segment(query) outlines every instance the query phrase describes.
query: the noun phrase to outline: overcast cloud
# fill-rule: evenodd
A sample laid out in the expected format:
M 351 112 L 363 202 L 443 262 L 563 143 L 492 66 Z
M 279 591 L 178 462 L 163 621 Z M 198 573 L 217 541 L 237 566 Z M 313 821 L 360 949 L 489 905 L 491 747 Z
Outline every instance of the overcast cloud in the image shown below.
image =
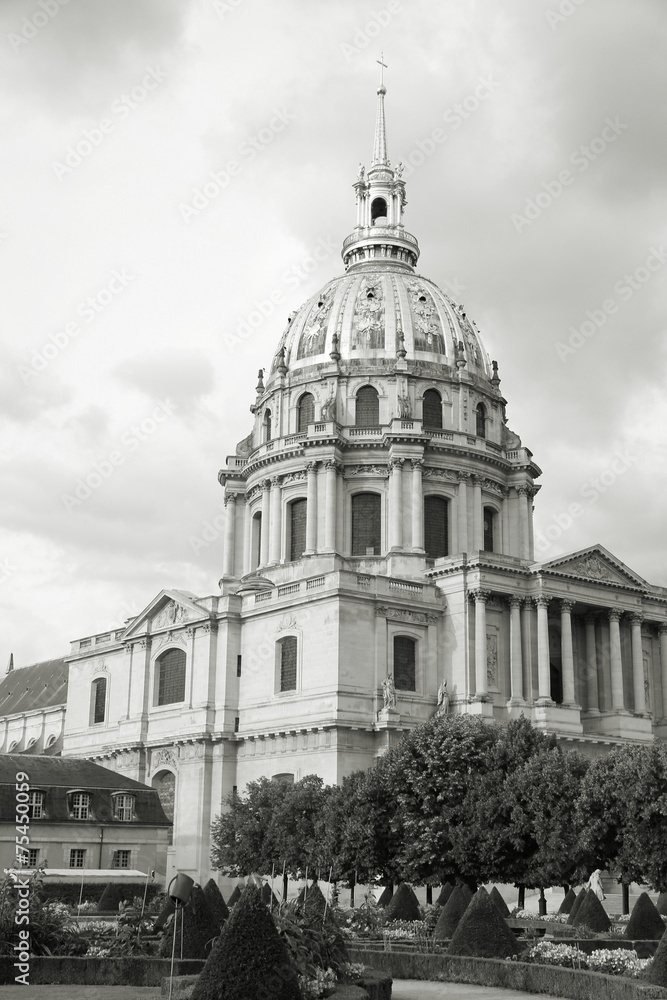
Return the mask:
M 583 511 L 546 553 L 547 558 L 600 542 L 652 583 L 667 586 L 667 544 L 664 527 L 667 336 L 667 62 L 664 0 L 454 0 L 446 5 L 420 0 L 341 0 L 324 4 L 290 0 L 4 0 L 0 12 L 3 158 L 0 164 L 0 264 L 4 281 L 0 333 L 0 561 L 1 669 L 13 650 L 17 666 L 65 653 L 70 639 L 121 624 L 165 587 L 214 594 L 221 571 L 221 542 L 194 554 L 190 541 L 218 512 L 223 498 L 216 472 L 250 428 L 257 369 L 268 365 L 288 314 L 342 268 L 338 249 L 355 222 L 353 185 L 359 161 L 371 160 L 379 51 L 385 53 L 389 156 L 407 163 L 407 227 L 421 241 L 420 271 L 464 303 L 499 366 L 511 424 L 543 469 L 535 525 L 541 533 L 575 502 Z M 280 301 L 264 322 L 246 339 L 235 336 L 246 316 L 273 295 Z M 77 483 L 107 462 L 113 471 L 83 501 L 76 496 Z M 626 465 L 604 491 L 594 485 L 617 455 Z M 302 265 L 317 246 L 328 248 L 314 273 L 305 274 Z M 219 175 L 219 193 L 194 202 L 212 173 Z M 230 160 L 241 170 L 226 178 Z

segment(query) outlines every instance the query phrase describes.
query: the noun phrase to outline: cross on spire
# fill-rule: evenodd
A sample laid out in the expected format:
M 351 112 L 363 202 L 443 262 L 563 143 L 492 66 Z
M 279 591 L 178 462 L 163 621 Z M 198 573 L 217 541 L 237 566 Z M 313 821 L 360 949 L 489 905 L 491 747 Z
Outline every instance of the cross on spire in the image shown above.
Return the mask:
M 383 86 L 383 76 L 384 68 L 388 68 L 387 65 L 383 61 L 384 56 L 382 51 L 380 60 L 375 61 L 380 65 L 381 69 L 381 86 Z

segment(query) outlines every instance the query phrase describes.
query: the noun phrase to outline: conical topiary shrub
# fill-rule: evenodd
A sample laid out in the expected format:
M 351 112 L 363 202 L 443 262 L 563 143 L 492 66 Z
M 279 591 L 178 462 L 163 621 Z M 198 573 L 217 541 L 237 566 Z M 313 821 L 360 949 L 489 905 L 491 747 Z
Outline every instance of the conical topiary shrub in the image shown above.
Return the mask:
M 241 897 L 243 891 L 245 887 L 237 883 L 232 892 L 227 903 L 229 909 L 237 903 Z
M 216 882 L 211 877 L 204 887 L 203 891 L 213 916 L 221 929 L 229 915 L 229 910 L 224 900 L 224 898 Z
M 605 932 L 609 930 L 611 926 L 611 922 L 601 902 L 593 891 L 588 891 L 578 911 L 574 920 L 574 925 L 578 927 L 585 926 L 596 933 Z
M 398 887 L 391 900 L 385 909 L 385 919 L 387 922 L 395 920 L 413 921 L 421 919 L 418 901 L 414 891 L 405 883 L 401 883 Z
M 667 934 L 664 934 L 659 942 L 652 962 L 642 977 L 648 983 L 663 987 L 667 987 Z
M 667 915 L 667 892 L 661 892 L 658 897 L 656 904 L 656 907 L 661 915 Z
M 635 940 L 659 940 L 663 935 L 665 928 L 665 924 L 655 905 L 646 892 L 642 892 L 634 906 L 628 923 L 625 930 L 625 937 Z
M 392 885 L 387 885 L 384 889 L 380 896 L 378 900 L 378 906 L 382 907 L 386 907 L 389 903 L 393 897 L 394 891 Z
M 589 890 L 583 887 L 577 895 L 567 920 L 567 924 L 573 925 L 579 910 Z
M 312 884 L 300 905 L 304 914 L 309 921 L 317 921 L 321 922 L 326 908 L 328 910 L 325 898 L 317 883 Z
M 270 909 L 279 908 L 280 904 L 277 898 L 273 892 L 269 883 L 265 882 L 263 885 L 261 890 L 262 894 L 262 898 L 264 902 Z
M 301 995 L 296 971 L 292 963 L 285 944 L 280 937 L 267 907 L 262 900 L 260 890 L 255 886 L 248 886 L 226 922 L 222 933 L 216 942 L 193 990 L 192 1000 L 246 1000 L 251 997 L 270 997 L 274 1000 L 300 1000 Z
M 439 940 L 451 939 L 458 924 L 472 897 L 472 893 L 466 884 L 455 886 L 446 903 L 442 908 L 434 932 L 435 938 Z
M 510 913 L 509 909 L 504 899 L 497 888 L 493 886 L 489 894 L 489 897 L 496 906 L 500 914 L 503 918 L 508 917 Z
M 447 953 L 451 955 L 504 959 L 518 954 L 522 949 L 517 939 L 485 889 L 481 887 L 474 895 L 453 934 Z
M 175 913 L 175 905 L 169 896 L 167 899 L 160 911 L 153 925 L 153 932 L 157 932 L 162 930 L 170 917 Z
M 562 901 L 558 910 L 558 914 L 570 914 L 577 898 L 576 894 L 572 888 L 570 888 Z
M 447 882 L 442 886 L 439 896 L 436 901 L 436 905 L 443 907 L 447 902 L 450 896 L 453 891 L 454 887 L 451 883 Z
M 161 957 L 171 957 L 174 932 L 176 936 L 175 954 L 177 958 L 181 958 L 181 936 L 182 938 L 182 959 L 205 959 L 209 956 L 213 940 L 217 938 L 220 932 L 220 928 L 212 913 L 203 890 L 200 885 L 194 885 L 188 905 L 179 909 L 164 935 L 160 943 L 159 953 Z M 181 935 L 181 921 L 183 926 Z
M 98 912 L 118 912 L 121 901 L 131 902 L 131 889 L 117 883 L 109 883 L 106 886 L 98 902 L 97 907 Z

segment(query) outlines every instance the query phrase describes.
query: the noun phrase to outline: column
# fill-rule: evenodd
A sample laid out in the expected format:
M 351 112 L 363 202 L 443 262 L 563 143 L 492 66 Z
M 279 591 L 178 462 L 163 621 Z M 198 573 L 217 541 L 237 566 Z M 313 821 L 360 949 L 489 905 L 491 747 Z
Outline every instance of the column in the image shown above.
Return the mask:
M 390 525 L 389 550 L 402 548 L 402 468 L 404 459 L 398 458 L 393 458 L 390 463 L 391 471 L 389 505 Z
M 568 706 L 575 705 L 577 701 L 575 687 L 574 666 L 571 613 L 574 602 L 567 600 L 561 600 L 561 654 L 563 689 L 563 703 Z
M 503 489 L 502 512 L 502 553 L 506 555 L 511 555 L 510 511 L 509 508 L 509 489 Z
M 325 466 L 325 483 L 326 487 L 325 506 L 325 551 L 330 552 L 335 551 L 336 516 L 337 466 L 335 460 L 331 459 L 326 461 Z
M 544 595 L 538 595 L 535 599 L 537 607 L 537 633 L 538 655 L 538 703 L 551 704 L 551 685 L 548 626 L 548 610 L 549 598 Z
M 662 694 L 663 710 L 663 719 L 667 719 L 667 624 L 660 624 L 659 629 L 660 659 L 661 669 Z
M 271 479 L 271 516 L 270 539 L 270 561 L 272 564 L 280 562 L 281 550 L 281 497 L 280 478 L 274 475 Z
M 521 621 L 521 614 L 522 598 L 513 595 L 510 599 L 510 657 L 511 679 L 511 693 L 510 704 L 515 705 L 525 705 L 523 691 L 523 667 Z
M 318 484 L 317 475 L 317 468 L 318 462 L 308 462 L 306 467 L 307 471 L 307 501 L 306 524 L 306 545 L 305 554 L 312 554 L 316 552 L 317 548 L 317 488 Z
M 250 499 L 246 493 L 244 507 L 244 545 L 243 568 L 243 575 L 247 574 L 251 571 L 252 559 L 252 521 Z
M 508 502 L 509 509 L 510 531 L 510 554 L 515 557 L 520 557 L 520 528 L 519 505 L 520 498 L 516 487 L 510 488 L 510 494 Z
M 262 496 L 261 529 L 260 563 L 263 567 L 269 563 L 269 536 L 271 515 L 270 496 L 270 489 L 271 483 L 269 479 L 262 481 Z
M 528 534 L 528 549 L 527 558 L 534 560 L 534 508 L 533 501 L 537 493 L 537 489 L 531 489 L 528 491 L 527 502 Z
M 609 617 L 610 647 L 612 710 L 621 712 L 624 708 L 623 681 L 620 635 L 620 628 L 619 624 L 622 612 L 616 608 L 608 611 Z
M 524 697 L 528 703 L 534 703 L 535 695 L 533 679 L 533 660 L 532 639 L 535 627 L 533 611 L 534 599 L 526 598 L 523 602 L 523 606 L 521 610 L 521 625 L 522 655 L 527 685 L 524 689 Z
M 475 602 L 475 700 L 487 701 L 488 697 L 487 650 L 486 621 L 486 602 L 489 595 L 487 591 L 478 590 L 470 592 Z
M 478 476 L 473 476 L 473 551 L 479 551 L 483 549 L 483 525 L 482 502 L 482 479 Z
M 586 660 L 586 685 L 587 707 L 589 714 L 600 715 L 597 669 L 596 624 L 594 616 L 588 615 L 585 620 L 586 636 L 585 640 Z
M 223 561 L 223 576 L 233 576 L 234 565 L 235 528 L 236 506 L 237 495 L 233 492 L 225 495 L 224 501 L 226 509 Z
M 632 663 L 634 698 L 634 712 L 643 715 L 646 711 L 646 705 L 644 681 L 644 670 L 641 632 L 642 628 L 643 616 L 635 613 L 631 618 L 631 635 Z
M 519 555 L 521 559 L 529 559 L 529 535 L 528 512 L 528 503 L 530 503 L 530 498 L 526 487 L 519 487 L 517 490 L 518 497 L 519 517 Z
M 458 496 L 458 553 L 468 552 L 468 509 L 467 482 L 470 474 L 461 472 L 457 474 L 459 479 Z
M 423 498 L 422 479 L 423 459 L 414 459 L 411 461 L 412 469 L 412 519 L 411 523 L 412 533 L 412 551 L 419 552 L 424 552 Z

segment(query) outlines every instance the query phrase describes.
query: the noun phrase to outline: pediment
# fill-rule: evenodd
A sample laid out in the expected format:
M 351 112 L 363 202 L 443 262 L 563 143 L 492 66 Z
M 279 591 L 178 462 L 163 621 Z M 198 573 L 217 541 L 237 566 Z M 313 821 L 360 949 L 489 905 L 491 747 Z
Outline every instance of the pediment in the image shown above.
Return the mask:
M 124 642 L 135 636 L 143 635 L 149 632 L 153 634 L 165 629 L 174 629 L 188 622 L 210 617 L 209 610 L 199 605 L 195 596 L 187 592 L 175 590 L 164 590 L 135 618 L 122 637 Z
M 577 578 L 587 582 L 643 590 L 649 589 L 646 581 L 615 557 L 602 546 L 598 545 L 542 564 L 540 572 Z

